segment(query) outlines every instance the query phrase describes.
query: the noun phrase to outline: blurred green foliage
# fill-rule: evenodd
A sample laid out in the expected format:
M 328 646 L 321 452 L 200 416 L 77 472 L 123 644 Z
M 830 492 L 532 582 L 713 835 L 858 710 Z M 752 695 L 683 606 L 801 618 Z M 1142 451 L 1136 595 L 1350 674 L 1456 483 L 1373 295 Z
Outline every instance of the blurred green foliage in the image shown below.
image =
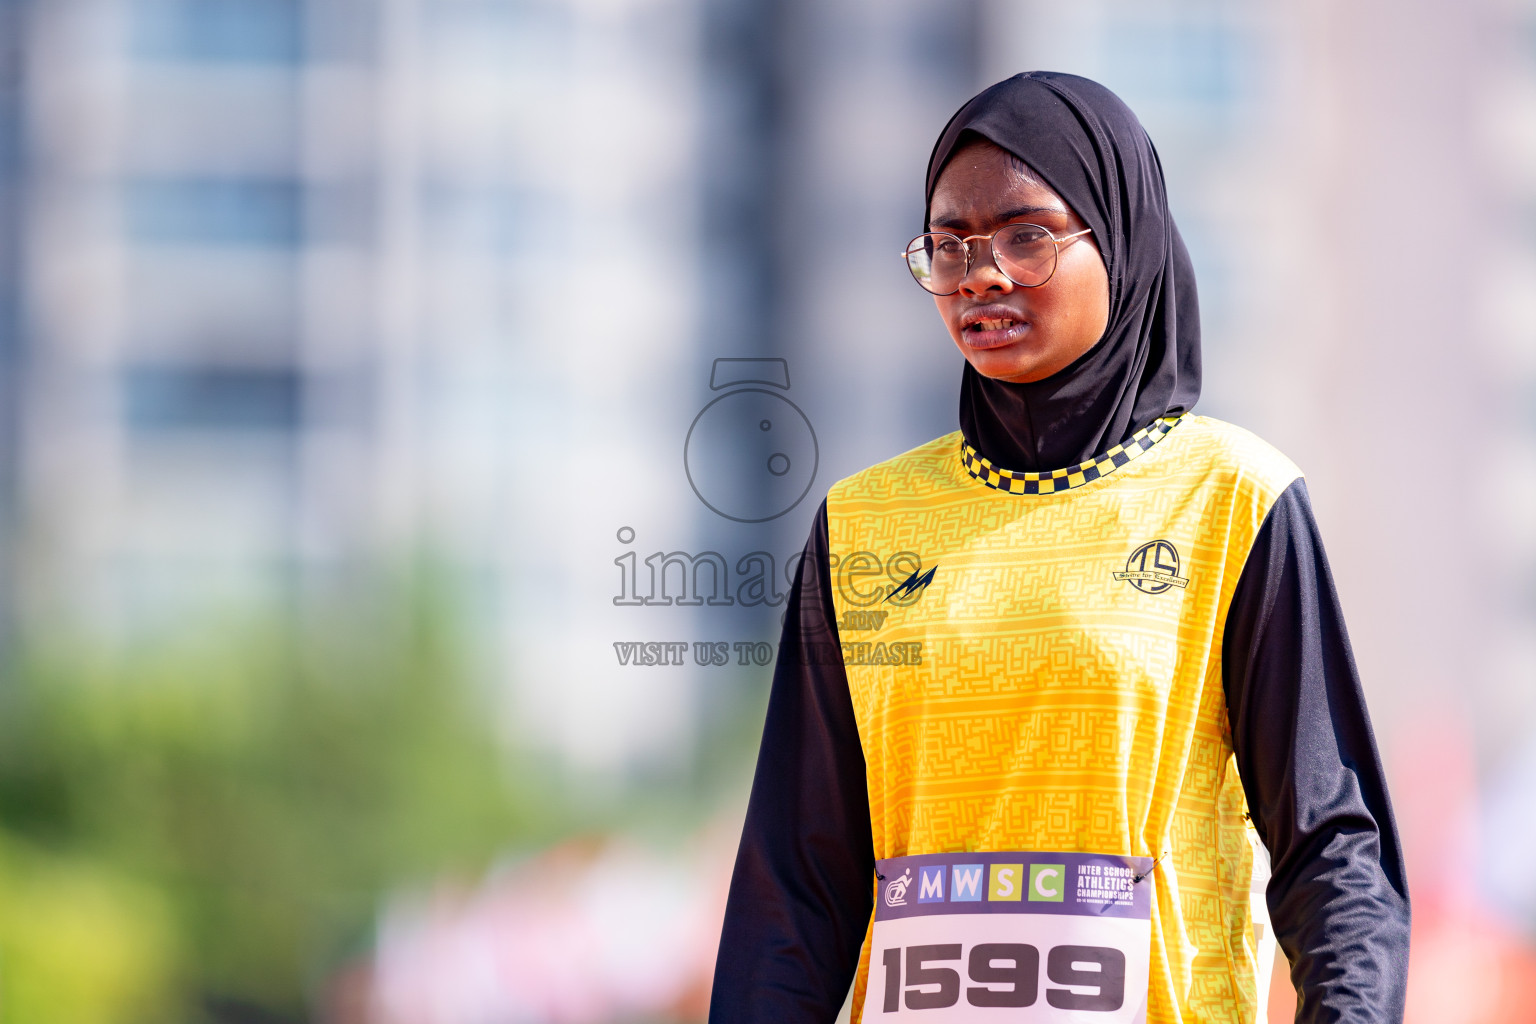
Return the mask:
M 549 841 L 573 824 L 552 786 L 498 740 L 496 707 L 472 680 L 446 604 L 427 588 L 385 587 L 372 597 L 235 623 L 203 624 L 173 638 L 127 650 L 35 641 L 10 654 L 0 686 L 0 1021 L 30 1024 L 122 1024 L 219 1019 L 241 1005 L 303 1020 L 330 970 L 367 950 L 373 919 L 388 892 L 443 876 L 474 877 L 497 855 Z

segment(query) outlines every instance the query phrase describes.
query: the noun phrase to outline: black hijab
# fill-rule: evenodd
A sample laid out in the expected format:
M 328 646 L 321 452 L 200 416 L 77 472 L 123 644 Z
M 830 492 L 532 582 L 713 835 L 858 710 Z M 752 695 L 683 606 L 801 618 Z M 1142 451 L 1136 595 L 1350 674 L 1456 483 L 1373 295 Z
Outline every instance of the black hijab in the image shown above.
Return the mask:
M 1160 417 L 1191 409 L 1199 394 L 1201 374 L 1198 308 L 1192 264 L 1168 209 L 1161 166 L 1152 143 L 1134 114 L 1107 88 L 1079 76 L 1033 71 L 995 84 L 966 103 L 949 122 L 933 150 L 927 171 L 926 202 L 931 203 L 938 176 L 954 153 L 978 135 L 1023 160 L 1090 226 L 1109 273 L 1110 309 L 1106 333 L 1092 349 L 1052 377 L 1021 385 L 990 379 L 965 365 L 960 402 L 960 425 L 965 437 L 982 455 L 1003 468 L 1037 473 L 1072 466 L 1095 457 Z

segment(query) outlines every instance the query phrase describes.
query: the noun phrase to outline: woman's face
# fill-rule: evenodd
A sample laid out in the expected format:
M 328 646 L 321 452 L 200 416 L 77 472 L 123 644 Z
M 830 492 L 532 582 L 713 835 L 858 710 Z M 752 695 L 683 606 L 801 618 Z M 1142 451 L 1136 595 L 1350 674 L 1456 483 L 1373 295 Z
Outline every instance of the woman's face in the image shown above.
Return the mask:
M 1043 380 L 1066 367 L 1100 340 L 1107 326 L 1109 303 L 1108 276 L 1092 234 L 1062 244 L 1054 276 L 1042 286 L 1027 288 L 1015 284 L 997 268 L 988 242 L 971 242 L 976 261 L 954 294 L 935 297 L 936 306 L 960 352 L 981 375 L 1018 384 Z M 930 231 L 947 231 L 963 237 L 994 232 L 1006 224 L 1027 222 L 1043 226 L 1059 238 L 1087 227 L 1055 192 L 1024 174 L 1001 148 L 980 140 L 957 151 L 940 175 L 930 206 Z

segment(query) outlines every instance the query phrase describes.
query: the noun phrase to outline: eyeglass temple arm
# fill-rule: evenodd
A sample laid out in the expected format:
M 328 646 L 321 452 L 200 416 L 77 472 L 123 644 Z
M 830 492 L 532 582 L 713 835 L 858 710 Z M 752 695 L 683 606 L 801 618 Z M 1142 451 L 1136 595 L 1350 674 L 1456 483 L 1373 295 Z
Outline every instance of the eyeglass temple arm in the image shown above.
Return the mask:
M 1093 232 L 1093 228 L 1086 228 L 1080 231 L 1064 236 L 1056 241 L 1059 244 Z M 910 256 L 910 250 L 903 250 L 897 254 L 899 258 L 906 259 Z M 970 238 L 987 238 L 991 236 L 979 235 L 973 235 L 964 240 L 968 242 Z

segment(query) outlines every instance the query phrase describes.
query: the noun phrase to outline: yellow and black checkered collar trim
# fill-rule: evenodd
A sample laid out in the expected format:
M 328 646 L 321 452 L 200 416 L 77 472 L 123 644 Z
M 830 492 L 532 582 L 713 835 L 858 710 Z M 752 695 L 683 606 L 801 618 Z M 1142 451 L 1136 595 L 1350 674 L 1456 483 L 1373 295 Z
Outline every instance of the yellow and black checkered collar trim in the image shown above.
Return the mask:
M 1164 438 L 1182 418 L 1181 414 L 1160 419 L 1100 456 L 1075 467 L 1055 470 L 1048 473 L 1024 473 L 996 467 L 962 438 L 961 459 L 963 466 L 970 475 L 990 487 L 1013 494 L 1051 494 L 1070 489 L 1104 477 L 1143 454 Z

